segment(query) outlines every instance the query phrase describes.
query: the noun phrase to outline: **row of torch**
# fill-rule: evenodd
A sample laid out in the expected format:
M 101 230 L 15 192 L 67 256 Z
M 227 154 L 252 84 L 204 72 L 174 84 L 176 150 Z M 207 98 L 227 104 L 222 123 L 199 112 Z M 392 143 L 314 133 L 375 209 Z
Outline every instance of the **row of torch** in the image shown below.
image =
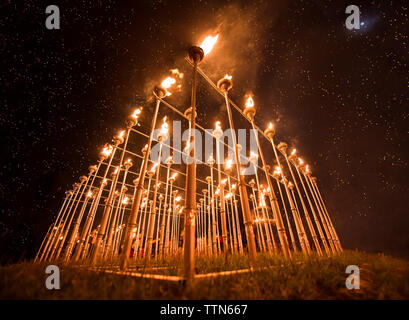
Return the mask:
M 94 265 L 116 261 L 122 269 L 126 269 L 130 262 L 142 259 L 163 259 L 183 253 L 185 275 L 187 279 L 194 276 L 194 255 L 216 255 L 222 253 L 249 254 L 250 265 L 256 266 L 256 252 L 281 254 L 290 260 L 294 251 L 309 255 L 314 251 L 319 255 L 340 253 L 342 249 L 339 239 L 317 184 L 316 178 L 311 176 L 311 170 L 296 153 L 295 149 L 287 155 L 287 144 L 281 141 L 277 146 L 274 141 L 275 129 L 271 123 L 264 132 L 257 127 L 254 120 L 256 110 L 251 95 L 247 100 L 243 111 L 234 104 L 227 95 L 233 84 L 232 77 L 227 75 L 215 84 L 197 67 L 205 54 L 209 53 L 208 44 L 213 46 L 218 37 L 207 37 L 200 47 L 192 47 L 189 51 L 189 61 L 193 67 L 192 95 L 191 106 L 183 113 L 163 99 L 170 95 L 169 88 L 177 81 L 169 77 L 154 89 L 156 105 L 148 135 L 136 129 L 143 109 L 138 107 L 126 120 L 127 128 L 114 137 L 112 144 L 106 144 L 100 153 L 97 165 L 90 166 L 88 175 L 80 177 L 80 181 L 67 193 L 56 219 L 49 229 L 36 256 L 35 261 L 51 261 L 56 260 L 84 262 Z M 217 122 L 214 130 L 206 130 L 196 123 L 196 86 L 198 71 L 223 96 L 225 103 L 234 146 L 224 144 L 221 123 Z M 216 158 L 211 155 L 204 163 L 196 159 L 194 135 L 189 135 L 186 148 L 181 150 L 168 145 L 169 137 L 168 118 L 164 117 L 159 129 L 155 131 L 160 105 L 168 107 L 189 122 L 189 130 L 200 128 L 214 138 Z M 251 151 L 248 157 L 237 142 L 231 108 L 232 104 L 250 123 L 252 128 L 266 138 L 273 148 L 275 166 L 269 166 L 263 153 L 258 135 L 254 135 L 257 142 L 257 152 Z M 162 159 L 163 146 L 190 158 L 183 173 L 179 165 L 175 165 L 172 156 Z M 131 136 L 135 136 L 136 141 L 147 138 L 147 143 L 139 153 L 132 150 L 132 146 L 129 142 Z M 244 157 L 254 166 L 254 176 L 244 177 L 241 164 Z M 234 157 L 220 162 L 223 145 L 233 150 Z M 158 157 L 156 161 L 149 159 L 154 141 L 159 145 Z M 198 163 L 202 165 L 201 173 L 208 172 L 197 178 L 196 171 Z M 140 164 L 137 171 L 133 170 L 136 158 Z M 153 133 L 159 131 L 156 138 Z

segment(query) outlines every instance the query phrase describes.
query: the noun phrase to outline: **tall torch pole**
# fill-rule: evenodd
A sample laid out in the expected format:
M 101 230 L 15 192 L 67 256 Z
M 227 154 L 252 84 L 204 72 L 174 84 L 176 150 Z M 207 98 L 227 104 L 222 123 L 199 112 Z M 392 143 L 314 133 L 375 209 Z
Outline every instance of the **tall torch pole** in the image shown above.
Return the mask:
M 248 196 L 245 182 L 244 177 L 241 173 L 241 166 L 239 150 L 233 121 L 232 114 L 229 102 L 228 96 L 228 92 L 232 87 L 232 82 L 231 77 L 227 76 L 219 80 L 216 86 L 223 92 L 227 111 L 233 140 L 235 157 L 236 163 L 236 171 L 239 189 L 242 210 L 243 216 L 243 220 L 245 227 L 247 241 L 249 253 L 249 259 L 251 267 L 254 267 L 256 264 L 256 248 L 254 236 L 253 223 L 251 215 L 251 212 L 248 200 Z
M 266 162 L 261 147 L 259 140 L 256 134 L 256 140 L 265 173 L 266 178 L 273 204 L 272 210 L 277 227 L 281 247 L 285 257 L 291 259 L 291 253 L 284 225 L 280 211 L 277 198 L 274 192 L 273 186 L 269 175 Z M 246 106 L 243 112 L 247 119 L 249 119 L 252 125 L 253 130 L 256 132 L 254 121 L 255 111 L 254 102 L 250 95 L 246 103 Z M 267 132 L 266 134 L 270 140 L 273 145 L 274 151 L 276 155 L 276 149 L 275 150 L 272 136 L 275 134 L 271 132 Z M 276 156 L 278 162 L 279 161 L 277 155 Z
M 145 176 L 145 174 L 151 149 L 152 141 L 161 100 L 160 99 L 166 96 L 166 90 L 162 87 L 155 87 L 155 93 L 157 97 L 155 110 L 151 125 L 151 130 L 147 146 L 142 165 L 141 172 L 136 188 L 136 192 L 133 201 L 131 211 L 128 222 L 125 234 L 124 244 L 124 248 L 121 253 L 120 262 L 120 267 L 122 270 L 126 269 L 129 261 L 129 257 L 133 239 L 132 234 L 132 230 L 137 227 L 136 221 L 140 206 L 143 193 L 143 187 Z
M 202 48 L 193 45 L 188 52 L 188 56 L 193 65 L 193 74 L 191 98 L 190 126 L 191 132 L 189 144 L 191 148 L 189 157 L 187 157 L 188 162 L 186 170 L 186 182 L 185 205 L 185 228 L 184 251 L 184 272 L 185 278 L 189 281 L 193 280 L 195 272 L 194 270 L 195 264 L 194 260 L 195 240 L 195 226 L 196 204 L 196 171 L 195 148 L 195 127 L 196 105 L 197 70 L 197 66 L 204 59 L 204 52 Z

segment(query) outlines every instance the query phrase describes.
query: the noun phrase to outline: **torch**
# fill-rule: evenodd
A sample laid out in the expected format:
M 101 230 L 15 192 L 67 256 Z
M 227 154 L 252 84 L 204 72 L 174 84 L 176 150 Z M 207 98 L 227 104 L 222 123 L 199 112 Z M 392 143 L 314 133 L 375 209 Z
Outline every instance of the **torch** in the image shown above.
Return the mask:
M 156 97 L 156 105 L 151 125 L 151 130 L 145 154 L 143 160 L 141 170 L 142 173 L 139 177 L 138 184 L 136 187 L 136 192 L 132 204 L 131 212 L 129 217 L 125 234 L 124 245 L 123 251 L 121 252 L 120 263 L 120 267 L 122 270 L 126 269 L 128 264 L 129 260 L 130 253 L 133 240 L 132 235 L 132 230 L 137 227 L 136 223 L 139 210 L 141 204 L 145 175 L 144 173 L 146 170 L 148 162 L 148 158 L 150 154 L 154 131 L 156 126 L 156 122 L 158 114 L 160 103 L 162 98 L 164 98 L 167 94 L 166 86 L 168 87 L 172 84 L 164 83 L 162 81 L 162 85 L 155 88 L 154 90 L 154 94 Z
M 257 135 L 255 136 L 261 160 L 263 165 L 268 186 L 270 189 L 270 195 L 273 200 L 273 210 L 274 220 L 276 221 L 277 229 L 281 246 L 283 252 L 285 257 L 291 259 L 291 253 L 289 249 L 288 241 L 280 211 L 277 199 L 275 195 L 271 180 L 266 168 L 266 163 L 260 144 L 259 140 Z M 247 119 L 251 122 L 253 130 L 255 131 L 254 118 L 255 114 L 255 110 L 254 101 L 250 95 L 246 102 L 246 105 L 243 113 Z M 269 131 L 267 136 L 268 136 L 273 145 L 274 151 L 275 153 L 274 143 L 272 142 L 273 132 Z
M 234 125 L 232 117 L 232 114 L 228 97 L 228 91 L 233 87 L 231 76 L 226 76 L 218 81 L 217 86 L 224 96 L 227 111 L 229 120 L 229 124 L 231 129 L 234 146 L 234 151 L 236 163 L 236 172 L 238 183 L 241 203 L 243 218 L 244 223 L 245 227 L 249 253 L 249 259 L 251 267 L 254 267 L 256 264 L 256 249 L 254 235 L 253 225 L 246 187 L 244 178 L 241 172 L 241 166 L 240 157 Z
M 314 244 L 319 255 L 322 255 L 322 253 L 318 240 L 317 236 L 314 229 L 307 209 L 305 204 L 300 190 L 296 179 L 291 166 L 290 161 L 293 161 L 296 157 L 296 149 L 293 149 L 290 155 L 288 157 L 286 152 L 284 153 L 283 154 L 285 158 L 290 172 L 302 205 L 307 223 L 308 226 L 312 236 Z M 295 167 L 297 166 L 293 163 Z

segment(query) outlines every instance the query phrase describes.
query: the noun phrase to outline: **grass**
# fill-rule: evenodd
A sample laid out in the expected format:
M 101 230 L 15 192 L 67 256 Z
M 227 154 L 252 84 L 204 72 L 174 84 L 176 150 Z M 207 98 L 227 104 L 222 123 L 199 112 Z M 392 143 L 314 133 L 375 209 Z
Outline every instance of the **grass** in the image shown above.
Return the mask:
M 46 277 L 44 264 L 22 263 L 0 267 L 0 299 L 241 299 L 245 300 L 250 299 L 409 299 L 409 262 L 380 254 L 370 254 L 354 251 L 346 251 L 342 255 L 331 257 L 321 257 L 313 256 L 309 258 L 298 256 L 290 263 L 279 258 L 259 254 L 259 266 L 275 266 L 246 274 L 197 280 L 194 286 L 186 286 L 181 283 L 139 278 L 89 271 L 66 265 L 60 266 L 61 290 L 47 290 L 44 285 Z M 220 256 L 215 259 L 197 258 L 197 273 L 204 273 L 225 270 L 244 269 L 248 267 L 247 259 L 239 256 Z M 360 290 L 349 290 L 345 288 L 346 268 L 350 264 L 358 265 L 360 269 Z M 179 256 L 172 260 L 166 262 L 169 269 L 165 272 L 160 268 L 154 272 L 178 275 L 181 271 L 182 261 Z M 145 272 L 153 272 L 145 268 Z M 157 263 L 163 265 L 163 261 Z M 140 266 L 142 271 L 144 266 Z

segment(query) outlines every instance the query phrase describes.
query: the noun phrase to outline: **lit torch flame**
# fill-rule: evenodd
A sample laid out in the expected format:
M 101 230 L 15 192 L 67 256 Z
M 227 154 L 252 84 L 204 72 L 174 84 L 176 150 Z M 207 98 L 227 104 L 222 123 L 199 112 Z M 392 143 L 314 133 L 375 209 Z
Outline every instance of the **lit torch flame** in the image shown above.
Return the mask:
M 247 100 L 245 106 L 247 107 L 245 108 L 254 107 L 254 101 L 251 96 L 252 95 L 250 95 Z
M 141 107 L 139 108 L 138 108 L 133 112 L 132 117 L 136 119 L 138 119 L 138 118 L 142 111 L 142 107 Z
M 298 158 L 299 165 L 303 165 L 304 163 L 304 161 L 300 158 Z
M 270 122 L 269 125 L 269 129 L 273 129 L 274 127 L 272 122 Z
M 233 162 L 233 160 L 232 159 L 228 159 L 227 161 L 226 159 L 226 164 L 225 165 L 226 169 L 231 169 Z
M 123 201 L 122 199 L 122 204 L 127 205 L 129 200 L 129 198 L 128 197 L 124 197 Z
M 162 81 L 161 86 L 166 89 L 170 88 L 176 81 L 175 79 L 171 77 L 167 77 L 166 79 Z
M 175 179 L 178 175 L 178 173 L 176 172 L 172 174 L 174 175 L 171 176 L 172 179 Z
M 221 129 L 221 125 L 219 124 L 222 122 L 218 121 L 215 123 L 215 127 L 217 127 L 214 129 L 218 130 Z
M 110 144 L 109 146 L 104 147 L 102 151 L 102 154 L 107 157 L 109 157 L 111 154 L 113 150 L 113 148 Z
M 168 133 L 168 125 L 166 121 L 167 117 L 166 115 L 163 119 L 163 123 L 161 127 L 161 133 L 166 134 Z
M 231 80 L 232 78 L 232 76 L 227 74 L 225 74 L 224 79 L 226 79 Z
M 291 153 L 291 155 L 294 155 L 296 153 L 296 149 L 294 148 Z
M 201 42 L 200 48 L 202 48 L 204 52 L 204 56 L 205 55 L 209 54 L 212 50 L 214 46 L 217 41 L 218 37 L 218 33 L 215 37 L 210 36 L 206 37 L 202 43 Z

